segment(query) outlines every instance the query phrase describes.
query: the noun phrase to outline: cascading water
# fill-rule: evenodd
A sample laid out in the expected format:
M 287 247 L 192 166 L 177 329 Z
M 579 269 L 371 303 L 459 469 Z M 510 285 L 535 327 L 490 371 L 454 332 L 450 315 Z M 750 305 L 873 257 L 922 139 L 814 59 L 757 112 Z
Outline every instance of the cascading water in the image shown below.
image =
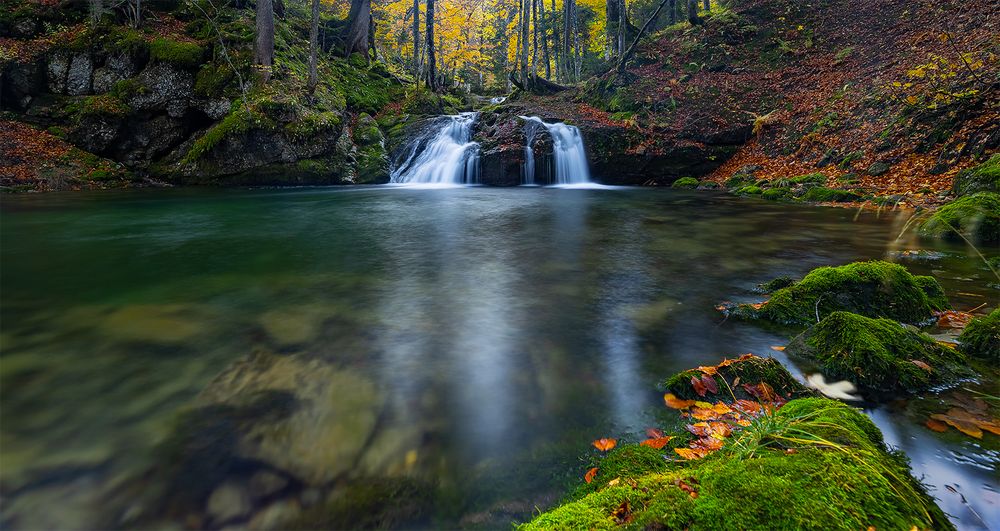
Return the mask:
M 559 185 L 570 185 L 590 183 L 590 174 L 582 137 L 578 128 L 561 122 L 557 123 L 547 123 L 536 117 L 519 116 L 526 121 L 526 134 L 529 138 L 526 148 L 526 162 L 525 167 L 526 179 L 535 182 L 533 153 L 530 148 L 533 140 L 535 124 L 545 128 L 553 140 L 553 155 L 555 171 L 554 184 Z
M 535 138 L 540 129 L 542 128 L 540 119 L 539 121 L 527 121 L 524 128 L 525 138 L 525 161 L 523 167 L 523 183 L 529 185 L 535 184 L 535 161 L 533 147 Z
M 427 129 L 426 133 L 411 141 L 406 150 L 406 159 L 391 172 L 391 183 L 420 184 L 472 184 L 478 181 L 480 144 L 471 140 L 474 125 L 479 113 L 468 112 L 439 118 L 441 123 Z

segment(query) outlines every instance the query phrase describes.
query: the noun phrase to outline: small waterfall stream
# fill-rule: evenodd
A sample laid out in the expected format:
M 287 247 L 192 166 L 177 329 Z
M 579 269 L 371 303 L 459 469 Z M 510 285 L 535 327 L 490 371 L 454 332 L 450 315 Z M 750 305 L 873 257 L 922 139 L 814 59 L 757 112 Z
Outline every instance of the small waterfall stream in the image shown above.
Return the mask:
M 535 116 L 530 117 L 520 116 L 526 122 L 525 131 L 527 140 L 526 144 L 525 179 L 528 184 L 536 182 L 534 155 L 532 149 L 532 144 L 539 125 L 543 127 L 553 139 L 554 178 L 553 185 L 570 185 L 590 183 L 590 175 L 583 140 L 578 128 L 561 122 L 555 123 L 547 123 Z
M 391 183 L 451 185 L 455 184 L 473 184 L 478 182 L 480 145 L 472 140 L 473 128 L 479 113 L 467 112 L 440 118 L 440 124 L 435 124 L 411 142 L 407 147 L 405 160 L 392 171 L 390 178 Z

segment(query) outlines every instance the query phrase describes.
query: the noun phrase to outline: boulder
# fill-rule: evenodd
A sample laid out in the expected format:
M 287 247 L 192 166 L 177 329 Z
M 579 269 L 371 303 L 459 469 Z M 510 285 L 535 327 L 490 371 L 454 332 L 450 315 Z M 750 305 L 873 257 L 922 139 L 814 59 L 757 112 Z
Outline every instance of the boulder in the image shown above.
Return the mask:
M 1000 363 L 1000 307 L 986 316 L 973 318 L 959 336 L 960 350 L 968 356 L 985 360 L 992 363 L 996 366 Z
M 792 340 L 785 350 L 787 354 L 815 363 L 823 374 L 832 381 L 847 380 L 855 383 L 864 395 L 870 398 L 882 398 L 923 391 L 939 385 L 954 383 L 960 378 L 973 376 L 974 372 L 968 369 L 965 357 L 955 349 L 941 345 L 928 335 L 889 319 L 874 319 L 846 312 L 834 312 Z
M 70 95 L 77 96 L 91 94 L 93 67 L 93 61 L 89 54 L 81 54 L 74 55 L 69 66 L 66 78 L 66 92 Z
M 918 230 L 922 235 L 960 241 L 965 239 L 984 244 L 1000 242 L 1000 193 L 990 192 L 978 192 L 974 194 L 963 196 L 941 207 L 920 225 Z
M 70 58 L 66 52 L 57 52 L 49 56 L 46 68 L 46 80 L 49 92 L 57 94 L 65 94 L 67 89 L 67 76 L 70 66 Z

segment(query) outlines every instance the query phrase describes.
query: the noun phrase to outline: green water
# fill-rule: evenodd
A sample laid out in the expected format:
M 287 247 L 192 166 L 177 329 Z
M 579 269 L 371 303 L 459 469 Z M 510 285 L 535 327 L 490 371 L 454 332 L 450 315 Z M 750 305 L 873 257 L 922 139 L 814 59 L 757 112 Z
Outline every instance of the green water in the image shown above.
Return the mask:
M 815 266 L 894 256 L 904 249 L 931 249 L 945 253 L 940 260 L 905 260 L 915 273 L 936 275 L 958 309 L 998 303 L 988 272 L 965 246 L 916 240 L 910 231 L 899 237 L 911 212 L 873 212 L 740 200 L 708 193 L 628 189 L 583 190 L 462 188 L 458 189 L 352 188 L 286 190 L 152 190 L 3 197 L 0 221 L 0 419 L 0 483 L 2 523 L 7 528 L 86 528 L 173 523 L 195 528 L 250 524 L 264 508 L 284 503 L 300 514 L 330 498 L 351 505 L 358 483 L 414 480 L 424 489 L 394 524 L 445 527 L 502 527 L 556 501 L 567 485 L 579 480 L 590 440 L 604 436 L 637 437 L 664 413 L 655 383 L 672 372 L 746 352 L 770 355 L 788 339 L 750 325 L 724 321 L 713 308 L 721 301 L 756 300 L 751 287 L 779 275 L 800 276 Z M 906 451 L 947 512 L 964 528 L 1000 520 L 996 444 L 935 435 L 899 406 L 871 411 L 891 442 Z M 226 394 L 212 377 L 254 352 L 282 363 L 261 386 L 273 392 L 268 409 L 292 394 L 310 415 L 279 426 L 288 451 L 247 458 L 236 445 L 216 445 L 218 424 L 194 421 L 183 413 Z M 209 495 L 222 483 L 244 485 L 264 469 L 279 473 L 286 483 L 227 520 L 208 516 Z M 182 468 L 208 446 L 222 467 Z M 176 445 L 181 430 L 207 446 Z M 187 484 L 183 497 L 169 491 Z

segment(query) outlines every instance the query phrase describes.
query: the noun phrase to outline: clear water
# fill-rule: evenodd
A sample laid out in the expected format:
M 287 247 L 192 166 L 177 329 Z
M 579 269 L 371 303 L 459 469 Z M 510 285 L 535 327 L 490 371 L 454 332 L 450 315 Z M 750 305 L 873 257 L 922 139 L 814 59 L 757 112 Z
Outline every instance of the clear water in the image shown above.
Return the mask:
M 665 413 L 656 383 L 676 371 L 746 352 L 782 357 L 768 348 L 787 339 L 752 325 L 723 321 L 712 308 L 722 300 L 753 300 L 752 286 L 779 275 L 799 276 L 816 266 L 883 257 L 904 249 L 933 249 L 947 253 L 941 260 L 906 262 L 916 273 L 936 275 L 960 309 L 998 302 L 987 273 L 964 247 L 896 238 L 910 214 L 813 207 L 736 199 L 712 193 L 641 189 L 463 188 L 426 190 L 395 187 L 284 190 L 153 190 L 4 197 L 0 214 L 0 314 L 1 522 L 5 528 L 88 528 L 116 526 L 139 491 L 156 485 L 166 457 L 157 448 L 176 428 L 174 422 L 219 371 L 257 349 L 288 357 L 307 353 L 325 368 L 315 374 L 349 374 L 377 391 L 343 397 L 361 410 L 377 402 L 382 419 L 373 430 L 343 433 L 336 444 L 355 444 L 374 456 L 379 434 L 393 434 L 385 465 L 356 470 L 365 459 L 345 464 L 343 476 L 417 477 L 437 485 L 422 524 L 438 527 L 505 527 L 556 501 L 568 484 L 579 483 L 590 440 L 604 436 L 637 437 Z M 930 432 L 902 403 L 871 412 L 892 443 L 905 450 L 946 511 L 965 529 L 999 521 L 997 438 L 987 433 L 982 441 Z M 284 492 L 305 506 L 317 495 L 299 485 Z M 211 526 L 196 516 L 165 513 L 176 525 Z

